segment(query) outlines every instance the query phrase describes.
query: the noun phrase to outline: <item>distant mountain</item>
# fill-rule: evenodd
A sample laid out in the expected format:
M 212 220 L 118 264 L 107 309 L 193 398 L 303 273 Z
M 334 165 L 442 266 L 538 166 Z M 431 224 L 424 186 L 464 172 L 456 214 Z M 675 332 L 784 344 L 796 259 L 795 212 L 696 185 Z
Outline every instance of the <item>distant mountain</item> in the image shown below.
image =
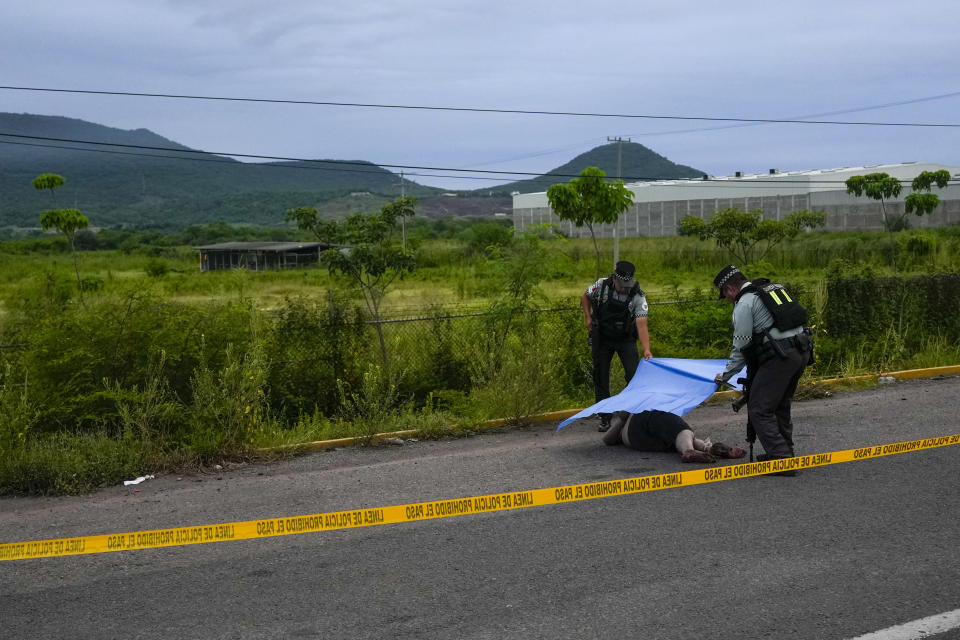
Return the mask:
M 546 191 L 553 184 L 570 182 L 571 177 L 577 176 L 584 169 L 591 166 L 601 168 L 610 178 L 616 178 L 618 162 L 618 143 L 609 143 L 595 148 L 574 158 L 569 162 L 539 177 L 498 186 L 496 191 L 509 193 L 516 191 L 523 193 L 534 193 Z M 705 173 L 688 166 L 676 164 L 641 144 L 630 142 L 623 142 L 621 151 L 621 175 L 625 183 L 649 180 L 691 178 L 700 177 Z
M 217 155 L 196 152 L 145 129 L 128 131 L 64 117 L 0 113 L 0 226 L 36 226 L 40 210 L 55 207 L 78 207 L 98 226 L 127 226 L 141 228 L 179 228 L 189 224 L 219 221 L 265 225 L 281 225 L 287 208 L 308 205 L 323 209 L 326 202 L 338 200 L 337 209 L 356 210 L 376 208 L 400 194 L 399 176 L 366 161 L 336 161 L 247 163 Z M 47 172 L 65 176 L 67 183 L 52 194 L 33 189 L 31 179 Z M 428 197 L 441 191 L 406 181 L 406 193 Z M 105 142 L 109 145 L 81 144 L 71 140 Z M 350 198 L 360 199 L 351 208 Z
M 0 227 L 37 227 L 40 210 L 70 206 L 82 210 L 96 227 L 175 229 L 218 221 L 266 226 L 281 226 L 286 210 L 298 206 L 315 206 L 324 216 L 337 217 L 353 211 L 373 211 L 400 195 L 400 176 L 369 162 L 340 160 L 252 163 L 194 150 L 144 129 L 124 130 L 60 116 L 0 113 Z M 566 182 L 587 166 L 598 166 L 614 178 L 617 168 L 617 144 L 608 144 L 594 149 L 540 177 L 497 187 L 451 193 L 405 180 L 405 194 L 418 196 L 418 214 L 431 217 L 456 216 L 487 216 L 511 211 L 510 193 L 543 191 L 552 184 Z M 703 172 L 673 163 L 638 143 L 622 144 L 622 174 L 625 180 L 696 177 Z M 66 184 L 53 193 L 34 190 L 31 180 L 41 173 L 55 173 L 66 177 Z

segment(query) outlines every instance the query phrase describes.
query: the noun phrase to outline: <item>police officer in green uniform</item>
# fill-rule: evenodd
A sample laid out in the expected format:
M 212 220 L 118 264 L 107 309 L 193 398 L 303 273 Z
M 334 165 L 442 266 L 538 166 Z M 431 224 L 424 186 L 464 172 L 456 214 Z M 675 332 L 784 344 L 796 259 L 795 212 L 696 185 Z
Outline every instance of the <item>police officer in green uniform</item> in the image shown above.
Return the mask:
M 635 266 L 627 261 L 618 261 L 611 276 L 599 280 L 588 288 L 581 298 L 582 306 L 592 349 L 594 387 L 596 402 L 610 397 L 609 383 L 611 362 L 614 354 L 618 355 L 623 366 L 626 384 L 631 380 L 639 364 L 640 357 L 636 342 L 639 338 L 642 346 L 644 360 L 652 357 L 647 326 L 648 305 L 644 293 L 634 279 Z M 601 413 L 600 431 L 607 431 L 610 423 L 610 413 Z
M 733 302 L 733 346 L 727 367 L 714 378 L 718 384 L 725 382 L 747 365 L 749 383 L 748 408 L 749 423 L 766 452 L 757 456 L 758 461 L 794 457 L 793 428 L 791 417 L 791 403 L 799 380 L 805 368 L 812 360 L 812 343 L 806 325 L 808 312 L 791 297 L 783 286 L 765 279 L 747 280 L 735 265 L 728 265 L 713 279 L 721 297 Z M 796 471 L 782 471 L 780 475 L 796 475 Z

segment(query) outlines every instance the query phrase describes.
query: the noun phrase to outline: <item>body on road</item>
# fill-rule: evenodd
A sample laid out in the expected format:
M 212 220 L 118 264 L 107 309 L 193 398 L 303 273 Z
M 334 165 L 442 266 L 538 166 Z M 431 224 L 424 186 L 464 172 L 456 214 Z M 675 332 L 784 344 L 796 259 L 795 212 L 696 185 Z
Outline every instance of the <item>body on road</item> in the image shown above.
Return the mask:
M 617 412 L 612 417 L 610 427 L 604 434 L 602 440 L 607 445 L 621 445 L 640 451 L 658 452 L 675 451 L 681 455 L 681 461 L 710 463 L 715 462 L 717 458 L 739 458 L 746 455 L 746 451 L 738 447 L 731 447 L 720 442 L 712 443 L 709 438 L 704 439 L 698 438 L 691 427 L 683 418 L 672 413 L 656 410 L 648 410 L 635 414 Z

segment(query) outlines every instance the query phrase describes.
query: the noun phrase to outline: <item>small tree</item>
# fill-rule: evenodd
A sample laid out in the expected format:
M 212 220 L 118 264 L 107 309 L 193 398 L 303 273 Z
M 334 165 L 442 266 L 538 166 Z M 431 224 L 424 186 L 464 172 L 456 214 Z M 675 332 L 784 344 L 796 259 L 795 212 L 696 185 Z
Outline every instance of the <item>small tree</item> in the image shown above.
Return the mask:
M 691 216 L 683 218 L 680 222 L 678 231 L 680 235 L 697 236 L 702 240 L 713 239 L 718 246 L 728 251 L 737 262 L 749 264 L 763 259 L 773 247 L 786 239 L 792 239 L 802 230 L 824 227 L 826 219 L 826 212 L 801 210 L 791 213 L 780 221 L 762 219 L 763 211 L 759 209 L 745 212 L 734 207 L 720 211 L 707 221 Z
M 886 173 L 872 173 L 872 174 L 853 176 L 845 181 L 846 192 L 859 197 L 864 195 L 880 202 L 882 217 L 885 229 L 892 232 L 904 228 L 905 216 L 888 218 L 885 208 L 884 201 L 899 195 L 902 189 L 902 185 L 899 179 L 890 176 Z
M 87 228 L 89 224 L 89 219 L 78 210 L 72 209 L 51 209 L 43 211 L 40 215 L 40 225 L 46 232 L 52 228 L 65 236 L 69 244 L 79 288 L 81 289 L 81 301 L 83 284 L 81 277 L 80 279 L 75 243 L 77 231 Z M 58 174 L 44 173 L 33 179 L 32 184 L 38 190 L 49 190 L 54 203 L 56 203 L 54 192 L 55 189 L 65 184 L 66 180 Z
M 295 221 L 298 228 L 311 231 L 322 242 L 344 246 L 327 250 L 321 256 L 321 261 L 333 275 L 339 273 L 350 277 L 359 290 L 377 330 L 384 365 L 388 364 L 387 349 L 381 322 L 380 307 L 389 286 L 399 277 L 415 269 L 415 256 L 396 241 L 397 220 L 415 215 L 415 197 L 406 196 L 384 205 L 379 213 L 369 214 L 355 213 L 348 216 L 342 221 L 327 221 L 319 219 L 317 209 L 310 207 L 299 207 L 286 212 L 286 221 Z
M 470 226 L 458 235 L 466 242 L 468 253 L 488 255 L 502 247 L 509 247 L 514 241 L 514 231 L 512 225 L 506 225 L 495 222 L 480 222 Z
M 550 271 L 548 256 L 543 240 L 534 232 L 525 232 L 507 247 L 494 247 L 487 258 L 495 267 L 497 295 L 494 299 L 487 318 L 487 327 L 485 333 L 487 359 L 479 365 L 481 377 L 488 378 L 500 370 L 503 360 L 503 353 L 509 334 L 518 330 L 518 325 L 525 316 L 530 317 L 528 312 L 546 302 L 540 284 Z
M 82 282 L 79 274 L 77 257 L 75 247 L 75 239 L 77 231 L 87 228 L 89 224 L 88 218 L 76 209 L 53 209 L 43 211 L 40 215 L 40 224 L 45 231 L 53 229 L 62 234 L 67 238 L 73 259 L 78 284 L 82 289 Z
M 574 178 L 567 184 L 552 185 L 547 191 L 547 196 L 550 206 L 559 218 L 572 222 L 578 228 L 585 225 L 589 229 L 595 248 L 597 260 L 597 277 L 602 274 L 600 250 L 594 230 L 594 224 L 616 223 L 620 214 L 633 203 L 633 193 L 625 188 L 622 179 L 611 182 L 605 182 L 605 172 L 596 167 L 588 167 L 582 171 L 579 178 Z
M 911 185 L 912 193 L 905 197 L 905 214 L 913 213 L 919 217 L 933 212 L 939 204 L 939 197 L 931 192 L 932 187 L 935 183 L 938 188 L 946 187 L 951 177 L 947 170 L 939 170 L 935 172 L 923 171 L 914 178 Z

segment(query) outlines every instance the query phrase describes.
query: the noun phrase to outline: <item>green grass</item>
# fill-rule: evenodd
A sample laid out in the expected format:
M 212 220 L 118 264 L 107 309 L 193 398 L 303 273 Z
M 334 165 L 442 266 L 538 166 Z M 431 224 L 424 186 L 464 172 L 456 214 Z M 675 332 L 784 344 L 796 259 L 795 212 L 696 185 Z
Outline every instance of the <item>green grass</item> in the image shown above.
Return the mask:
M 166 299 L 191 303 L 240 298 L 250 299 L 262 308 L 275 307 L 284 297 L 303 296 L 323 297 L 328 290 L 350 289 L 342 277 L 331 276 L 324 268 L 257 273 L 245 272 L 199 272 L 199 257 L 190 247 L 164 248 L 160 256 L 154 250 L 127 254 L 118 250 L 79 252 L 81 275 L 103 280 L 107 293 L 131 286 L 151 288 Z M 468 253 L 463 241 L 451 239 L 422 240 L 419 249 L 421 267 L 395 284 L 385 300 L 387 314 L 406 315 L 426 305 L 482 307 L 491 299 L 490 282 L 494 270 L 485 256 Z M 709 295 L 713 276 L 730 258 L 708 242 L 682 237 L 626 238 L 620 240 L 620 257 L 636 263 L 638 279 L 651 301 L 666 301 L 699 293 Z M 883 232 L 815 232 L 775 249 L 756 270 L 761 274 L 812 288 L 823 279 L 827 265 L 842 258 L 854 264 L 871 264 L 877 276 L 896 272 L 887 257 L 890 234 Z M 541 286 L 549 299 L 576 306 L 581 293 L 597 276 L 593 244 L 588 238 L 547 242 L 550 270 Z M 950 228 L 944 230 L 907 232 L 896 237 L 901 251 L 898 273 L 946 272 L 960 270 L 960 234 Z M 51 247 L 47 252 L 21 255 L 0 252 L 0 299 L 5 300 L 23 282 L 48 272 L 73 276 L 72 257 Z M 151 262 L 164 264 L 168 273 L 153 279 L 146 274 Z M 599 240 L 606 262 L 612 262 L 612 239 Z
M 51 243 L 29 252 L 13 246 L 0 254 L 0 343 L 11 348 L 0 350 L 5 370 L 0 391 L 0 494 L 77 494 L 144 474 L 254 456 L 258 450 L 339 437 L 367 438 L 379 432 L 419 429 L 428 437 L 470 432 L 490 418 L 522 419 L 539 412 L 585 406 L 592 402 L 588 355 L 579 307 L 581 292 L 598 277 L 591 240 L 545 240 L 537 283 L 540 296 L 523 304 L 568 309 L 561 313 L 519 317 L 501 344 L 490 341 L 500 326 L 490 318 L 442 318 L 448 314 L 489 310 L 495 301 L 503 302 L 505 262 L 470 249 L 465 240 L 445 239 L 420 240 L 420 268 L 394 284 L 385 300 L 384 317 L 430 317 L 432 321 L 386 326 L 393 369 L 375 374 L 379 349 L 368 327 L 332 336 L 328 326 L 331 298 L 347 319 L 358 301 L 353 285 L 321 268 L 259 273 L 242 271 L 200 273 L 196 253 L 188 247 L 145 246 L 131 250 L 82 251 L 78 257 L 82 277 L 102 283 L 78 300 L 72 257 Z M 652 306 L 650 324 L 654 355 L 664 357 L 724 358 L 728 352 L 730 306 L 716 301 L 711 279 L 729 258 L 710 244 L 690 238 L 627 238 L 620 241 L 620 257 L 636 262 L 638 280 L 652 302 L 695 301 L 685 306 Z M 746 267 L 748 275 L 765 275 L 798 287 L 816 325 L 828 302 L 825 281 L 829 269 L 882 275 L 960 270 L 960 231 L 951 228 L 897 235 L 897 270 L 891 265 L 889 233 L 810 233 L 773 251 L 764 263 Z M 818 339 L 821 361 L 805 375 L 801 395 L 817 397 L 816 379 L 960 363 L 960 343 L 946 335 L 916 336 L 906 327 L 871 341 L 842 341 L 822 332 Z M 623 387 L 622 372 L 615 361 L 610 384 L 615 393 Z M 503 365 L 489 367 L 490 349 L 503 349 Z M 612 241 L 600 241 L 609 263 Z

